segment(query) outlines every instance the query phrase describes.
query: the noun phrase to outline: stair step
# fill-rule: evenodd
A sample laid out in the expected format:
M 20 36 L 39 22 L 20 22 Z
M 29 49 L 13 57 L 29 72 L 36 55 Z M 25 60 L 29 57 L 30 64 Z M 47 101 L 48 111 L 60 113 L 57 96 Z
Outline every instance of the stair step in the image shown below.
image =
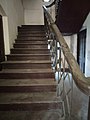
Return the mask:
M 25 92 L 27 93 L 30 92 L 28 93 L 33 92 L 41 92 L 48 91 L 46 92 L 53 91 L 55 92 L 56 90 L 56 85 L 34 85 L 28 86 L 30 85 L 26 86 L 7 86 L 3 85 L 5 86 L 0 86 L 0 93 L 5 93 L 3 92 L 7 93 L 7 92 L 11 93 L 15 93 L 18 92 L 16 93 L 21 92 L 19 93 Z
M 50 92 L 50 91 L 55 92 L 56 90 L 56 84 L 54 79 L 20 79 L 16 80 L 18 79 L 12 79 L 14 80 L 10 79 L 12 80 L 6 79 L 0 79 L 0 93 L 4 92 L 2 93 L 9 92 L 10 93 L 21 92 L 19 93 L 24 92 L 24 93 L 27 92 L 25 93 L 30 92 L 28 93 L 33 92 L 47 92 L 45 91 Z
M 48 48 L 48 45 L 46 44 L 32 44 L 26 43 L 22 43 L 18 44 L 20 43 L 16 43 L 12 46 L 15 48 Z
M 47 42 L 48 44 L 48 39 L 46 38 L 41 38 L 37 39 L 36 37 L 33 38 L 32 36 L 30 39 L 26 38 L 19 38 L 15 40 L 18 41 L 18 40 L 24 42 L 22 41 L 27 41 L 27 42 L 31 41 L 32 42 L 36 42 L 40 41 L 43 42 Z
M 38 79 L 43 78 L 41 79 L 46 78 L 54 78 L 54 74 L 51 69 L 5 69 L 1 71 L 0 74 L 0 78 L 3 79 L 36 79 L 37 78 Z
M 47 41 L 43 41 L 39 40 L 41 41 L 37 40 L 38 41 L 30 40 L 20 40 L 16 39 L 15 42 L 16 43 L 25 43 L 34 44 L 38 44 L 36 45 L 41 44 L 47 44 Z
M 46 69 L 51 67 L 51 62 L 49 60 L 43 61 L 33 61 L 27 60 L 29 61 L 10 61 L 2 62 L 1 65 L 2 63 L 2 68 L 5 69 L 36 69 L 34 68 L 41 69 Z
M 18 30 L 37 30 L 42 31 L 43 30 L 44 32 L 45 28 L 43 27 L 19 27 Z
M 33 35 L 38 34 L 45 34 L 45 31 L 34 31 L 36 30 L 32 31 L 22 31 L 24 30 L 20 31 L 17 33 L 21 35 L 22 34 L 35 34 Z
M 37 111 L 0 111 L 0 120 L 11 120 L 12 117 L 12 120 L 64 120 L 66 119 L 63 119 L 62 114 L 63 116 L 63 113 L 61 109 L 60 108 L 58 109 L 53 109 L 43 110 L 39 111 L 41 110 Z
M 56 82 L 54 78 L 50 78 L 44 79 L 46 78 L 42 79 L 0 79 L 0 87 L 3 86 L 7 85 L 8 86 L 12 85 L 13 86 L 30 86 L 33 85 L 31 86 L 42 85 L 56 85 Z
M 45 34 L 18 34 L 17 38 L 18 37 L 45 37 Z
M 11 55 L 7 55 L 7 60 L 50 60 L 51 59 L 49 54 L 9 54 Z
M 52 73 L 53 72 L 51 68 L 47 69 L 26 69 L 28 70 L 24 69 L 18 69 L 20 70 L 16 69 L 18 70 L 14 69 L 16 70 L 12 69 L 4 69 L 1 71 L 0 72 L 0 73 L 4 73 L 2 72 L 6 73 L 4 72 L 11 73 L 9 72 L 16 73 L 18 72 L 19 73 L 23 72 L 22 73 L 26 72 L 24 73 Z
M 18 32 L 29 32 L 27 31 L 31 32 L 35 32 L 38 33 L 36 32 L 40 33 L 43 32 L 41 33 L 45 33 L 45 30 L 43 29 L 28 29 L 20 28 L 19 27 Z
M 0 110 L 6 111 L 9 110 L 15 110 L 13 111 L 20 110 L 18 111 L 22 110 L 26 110 L 24 111 L 29 110 L 35 110 L 33 111 L 37 110 L 41 110 L 56 109 L 61 109 L 62 107 L 62 102 L 60 102 L 56 96 L 55 92 L 47 92 L 49 93 L 45 92 L 39 92 L 35 93 L 13 93 L 15 94 L 11 93 L 0 93 Z
M 23 38 L 26 39 L 30 38 L 28 39 L 33 38 L 38 38 L 36 39 L 43 38 L 47 38 L 44 36 L 35 36 L 37 35 L 33 36 L 35 35 L 29 36 L 22 36 L 18 35 L 17 38 L 18 40 L 20 38 L 21 39 Z
M 41 29 L 39 28 L 44 28 L 46 26 L 42 25 L 22 25 L 22 28 L 36 28 L 34 29 L 38 28 Z
M 26 48 L 13 48 L 15 49 L 11 49 L 11 54 L 49 54 L 49 50 L 47 48 L 43 48 L 39 49 L 41 48 L 36 49 Z
M 17 39 L 19 40 L 43 40 L 41 41 L 46 40 L 48 39 L 45 37 L 23 37 L 21 38 L 21 37 Z
M 34 35 L 38 36 L 36 35 L 42 35 L 40 36 L 45 35 L 46 35 L 46 32 L 44 31 L 37 31 L 33 30 L 35 31 L 19 31 L 18 35 L 32 35 L 32 33 L 34 37 Z
M 42 27 L 31 26 L 29 27 L 19 27 L 19 29 L 28 30 L 46 30 L 44 29 L 46 28 Z

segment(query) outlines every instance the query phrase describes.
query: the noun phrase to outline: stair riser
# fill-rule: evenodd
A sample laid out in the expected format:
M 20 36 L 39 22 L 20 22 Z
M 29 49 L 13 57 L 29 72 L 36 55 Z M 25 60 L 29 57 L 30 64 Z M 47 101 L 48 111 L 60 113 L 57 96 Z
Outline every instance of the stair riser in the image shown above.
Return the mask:
M 17 60 L 15 61 L 20 60 L 50 60 L 50 56 L 7 56 L 7 60 Z
M 31 29 L 36 30 L 38 29 L 39 30 L 44 30 L 46 28 L 42 26 L 21 26 L 23 27 L 18 27 L 18 29 L 26 29 L 33 30 Z
M 51 67 L 51 66 L 50 62 L 49 64 L 42 63 L 44 64 L 36 63 L 38 64 L 34 63 L 29 64 L 31 63 L 21 63 L 23 64 L 19 63 L 11 63 L 5 64 L 6 63 L 2 64 L 2 68 L 5 69 L 46 69 Z
M 36 34 L 42 35 L 45 35 L 45 32 L 43 31 L 19 31 L 18 34 L 20 35 L 24 34 L 23 35 L 33 34 L 34 37 Z
M 0 76 L 1 79 L 39 79 L 50 78 L 54 78 L 54 74 L 52 73 L 1 73 Z
M 36 36 L 32 35 L 34 36 L 17 36 L 17 39 L 20 39 L 18 38 L 22 39 L 22 38 L 27 39 L 30 38 L 28 39 L 33 38 L 38 38 L 36 39 L 43 38 L 47 38 L 44 36 Z
M 38 32 L 34 31 L 32 31 L 28 32 L 30 31 L 26 32 L 28 31 L 24 32 L 22 31 L 21 33 L 20 31 L 18 35 L 23 36 L 30 36 L 28 35 L 33 36 L 45 36 L 47 34 L 44 32 L 40 32 L 36 31 Z
M 12 111 L 10 110 L 17 111 L 28 111 L 26 110 L 32 111 L 43 110 L 56 109 L 61 109 L 62 107 L 62 103 L 60 102 L 56 103 L 23 103 L 19 104 L 21 103 L 11 104 L 0 104 L 0 111 Z
M 36 30 L 36 28 L 40 29 L 41 28 L 45 28 L 45 26 L 43 25 L 22 25 L 22 28 L 35 28 Z
M 42 30 L 36 29 L 19 29 L 18 32 L 24 32 L 37 33 L 45 33 L 45 31 L 41 29 Z
M 23 30 L 37 30 L 42 31 L 43 30 L 44 32 L 45 28 L 43 27 L 22 27 L 18 29 Z
M 21 50 L 17 49 L 19 50 L 12 49 L 11 52 L 13 54 L 49 54 L 49 51 L 47 50 L 41 50 L 43 49 L 39 50 L 38 49 L 36 50 L 22 50 L 24 49 Z
M 14 44 L 14 46 L 13 44 L 14 48 L 48 48 L 48 45 L 42 45 L 44 44 L 40 45 L 32 45 L 26 44 L 28 45 L 24 44 Z
M 45 28 L 41 27 L 19 27 L 18 30 L 30 30 L 28 31 L 33 30 L 37 31 L 35 30 L 39 31 L 42 31 L 43 30 L 44 32 Z
M 19 93 L 18 92 L 22 93 L 25 92 L 23 93 L 27 92 L 25 93 L 30 92 L 28 93 L 33 92 L 55 92 L 56 90 L 56 85 L 38 85 L 36 86 L 0 86 L 0 93 L 9 93 L 7 92 L 12 93 L 17 93 L 15 92 Z

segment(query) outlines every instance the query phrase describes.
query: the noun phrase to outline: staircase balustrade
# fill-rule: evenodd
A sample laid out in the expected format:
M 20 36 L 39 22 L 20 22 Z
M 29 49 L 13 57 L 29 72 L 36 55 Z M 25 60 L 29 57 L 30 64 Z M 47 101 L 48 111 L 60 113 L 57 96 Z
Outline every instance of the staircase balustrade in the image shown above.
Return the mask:
M 64 39 L 57 26 L 54 22 L 47 9 L 44 5 L 43 7 L 44 11 L 44 20 L 46 29 L 46 33 L 48 38 L 48 43 L 50 47 L 51 58 L 52 62 L 52 67 L 56 77 L 55 76 L 57 83 L 57 96 L 61 96 L 62 100 L 64 103 L 64 112 L 63 116 L 68 120 L 72 120 L 72 107 L 73 95 L 74 81 L 78 89 L 85 94 L 85 95 L 90 96 L 90 78 L 85 77 L 83 73 L 82 73 L 78 64 L 73 55 Z M 88 118 L 88 120 L 89 120 L 90 109 L 89 107 Z M 77 97 L 77 101 L 78 103 L 78 99 Z

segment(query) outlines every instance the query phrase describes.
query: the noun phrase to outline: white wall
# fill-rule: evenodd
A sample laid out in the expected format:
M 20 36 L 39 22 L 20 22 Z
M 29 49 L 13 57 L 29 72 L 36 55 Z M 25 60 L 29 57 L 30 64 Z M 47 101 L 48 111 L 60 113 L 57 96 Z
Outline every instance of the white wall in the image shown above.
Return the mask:
M 3 30 L 4 42 L 5 54 L 5 55 L 10 54 L 10 49 L 9 38 L 9 34 L 8 21 L 8 17 L 7 16 L 3 16 L 2 20 L 3 18 Z
M 87 32 L 86 43 L 86 56 L 85 69 L 85 75 L 90 77 L 90 12 L 89 15 L 88 15 L 86 20 L 83 25 L 83 27 L 87 28 Z
M 71 43 L 70 47 L 73 54 L 76 60 L 77 60 L 77 34 L 73 34 L 71 37 Z
M 25 23 L 24 22 L 23 7 L 21 1 L 22 0 L 0 0 L 0 4 L 5 12 L 7 17 L 8 17 L 8 21 L 9 35 L 9 39 L 10 47 L 12 47 L 12 46 L 17 34 L 17 26 L 19 26 Z M 7 38 L 6 39 L 7 41 Z
M 66 42 L 70 49 L 71 41 L 71 36 L 63 36 Z
M 83 29 L 87 29 L 86 42 L 86 53 L 85 58 L 86 56 L 85 61 L 85 76 L 90 77 L 90 12 L 88 16 L 87 17 L 87 18 L 84 23 L 82 27 L 82 31 Z M 70 45 L 71 44 L 70 46 L 72 47 L 70 47 L 73 54 L 76 59 L 77 59 L 77 35 L 75 34 L 69 37 L 67 35 L 66 40 L 67 42 L 68 40 L 71 41 Z M 71 40 L 69 40 L 69 39 L 70 39 Z
M 81 30 L 86 29 L 87 29 L 86 42 L 86 56 L 85 60 L 86 58 L 85 63 L 85 75 L 90 77 L 90 13 L 87 17 L 87 18 L 84 23 Z M 75 58 L 77 59 L 77 35 L 75 34 L 76 35 L 72 35 L 71 38 L 71 50 Z
M 24 16 L 25 24 L 28 25 L 43 25 L 44 24 L 43 11 L 42 4 L 43 4 L 42 0 L 23 0 L 24 12 Z
M 70 48 L 71 42 L 71 36 L 63 36 L 69 48 Z M 61 57 L 64 62 L 64 56 L 62 51 L 61 53 Z M 68 68 L 68 64 L 69 63 L 65 62 L 65 67 Z

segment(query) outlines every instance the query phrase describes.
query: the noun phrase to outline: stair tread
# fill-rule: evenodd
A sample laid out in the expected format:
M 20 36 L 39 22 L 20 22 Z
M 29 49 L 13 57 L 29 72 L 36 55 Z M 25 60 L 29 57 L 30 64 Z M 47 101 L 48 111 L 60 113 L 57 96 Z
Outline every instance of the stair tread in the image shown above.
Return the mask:
M 49 49 L 45 48 L 13 48 L 11 49 L 16 49 L 23 50 L 21 49 L 26 50 L 48 50 L 49 52 Z
M 52 73 L 53 72 L 52 69 L 2 69 L 4 70 L 0 71 L 0 73 Z
M 45 37 L 45 34 L 34 34 L 34 35 L 29 33 L 27 34 L 20 34 L 16 37 L 33 37 L 31 36 L 40 37 Z
M 29 33 L 27 34 L 19 34 L 18 37 L 27 37 L 31 36 L 40 37 L 45 37 L 45 34 L 34 34 L 33 36 L 33 33 Z
M 16 103 L 18 104 L 27 103 L 25 104 L 30 103 L 51 103 L 56 102 L 54 103 L 60 102 L 60 98 L 59 100 L 57 96 L 56 97 L 56 92 L 34 92 L 32 93 L 13 93 L 15 94 L 11 93 L 0 93 L 0 104 L 9 104 Z
M 25 44 L 36 45 L 48 45 L 47 42 L 38 42 L 26 41 L 22 42 L 24 41 L 19 41 L 19 40 L 15 42 L 15 44 L 19 43 L 20 44 L 24 44 L 27 45 Z
M 34 41 L 35 42 L 35 41 L 48 41 L 48 39 L 44 37 L 44 38 L 42 37 L 42 38 L 39 38 L 37 39 L 37 37 L 34 37 L 34 38 L 33 37 L 30 37 L 30 39 L 27 38 L 22 39 L 23 37 L 22 38 L 18 38 L 14 40 L 21 40 L 22 41 L 26 40 L 26 41 Z M 32 39 L 31 39 L 32 38 Z
M 11 79 L 12 80 L 8 79 L 7 80 L 5 79 L 0 79 L 0 86 L 39 86 L 37 85 L 42 86 L 48 85 L 46 86 L 51 85 L 56 85 L 56 83 L 54 79 L 53 78 L 51 79 L 47 78 L 49 79 L 13 79 L 15 80 Z
M 29 31 L 25 31 L 26 32 L 30 32 L 31 33 L 36 32 L 41 33 L 45 33 L 45 31 L 44 30 L 40 31 L 42 30 L 33 30 L 33 29 Z M 24 32 L 24 31 L 21 31 L 24 29 L 22 29 L 18 31 L 19 33 Z
M 47 63 L 53 63 L 49 60 L 40 60 L 42 61 L 36 60 L 26 60 L 24 61 L 6 61 L 2 62 L 2 64 L 15 63 L 13 64 L 17 63 L 21 64 L 26 63 L 24 64 L 33 63 L 42 63 L 40 64 L 44 63 L 42 64 Z
M 46 38 L 41 37 L 43 38 L 39 37 L 41 38 L 37 37 L 39 38 L 36 37 L 32 38 L 34 37 L 24 37 L 26 38 L 23 37 L 21 38 L 17 38 L 17 40 L 28 40 L 33 41 L 31 40 L 36 41 L 41 41 L 39 40 L 44 41 L 42 40 L 47 41 L 47 38 Z
M 16 45 L 49 45 L 46 43 L 13 43 Z
M 46 36 L 42 37 L 44 36 L 37 36 L 39 37 L 35 36 L 26 36 L 22 37 L 18 37 L 17 39 L 24 38 L 28 39 L 26 38 L 33 38 L 45 40 L 46 38 Z
M 16 56 L 14 55 L 21 56 L 28 56 L 26 55 L 31 56 L 36 56 L 40 55 L 41 57 L 42 55 L 46 56 L 51 54 L 10 54 L 6 56 Z
M 45 33 L 45 31 L 44 30 L 29 29 L 29 30 L 28 29 L 19 29 L 19 31 L 18 32 L 39 32 L 39 33 Z M 28 30 L 26 31 L 26 30 Z
M 3 111 L 5 112 L 1 111 L 0 110 L 0 115 L 2 119 L 0 120 L 7 120 L 8 117 L 8 120 L 11 120 L 12 117 L 12 120 L 17 120 L 18 117 L 18 120 L 64 120 L 66 119 L 62 118 L 62 110 L 58 108 L 59 109 L 51 109 L 47 110 L 35 111 Z

